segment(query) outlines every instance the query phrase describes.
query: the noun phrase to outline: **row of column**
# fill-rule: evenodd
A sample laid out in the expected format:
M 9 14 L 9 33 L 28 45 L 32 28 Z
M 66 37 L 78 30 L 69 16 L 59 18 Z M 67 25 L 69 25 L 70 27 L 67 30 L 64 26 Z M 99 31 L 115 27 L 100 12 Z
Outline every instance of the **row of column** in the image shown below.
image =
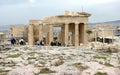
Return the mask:
M 34 25 L 32 23 L 30 26 L 29 24 L 28 32 L 29 30 L 28 35 L 28 41 L 29 45 L 34 45 L 35 44 L 34 40 L 35 42 L 34 37 Z M 48 36 L 47 37 L 49 38 L 46 38 L 48 44 L 50 44 L 51 41 L 53 41 L 53 36 L 54 38 L 53 33 L 53 24 L 50 24 L 49 27 Z M 43 40 L 43 24 L 40 24 L 39 27 L 39 40 Z
M 102 33 L 103 43 L 105 43 L 105 31 L 109 31 L 108 30 L 104 30 L 104 29 L 99 30 L 95 29 L 94 32 L 95 43 L 96 41 L 97 43 L 97 39 L 98 35 L 97 37 L 98 31 L 101 31 Z M 112 39 L 112 44 L 114 41 L 113 42 L 114 38 L 114 30 L 111 29 L 110 31 L 112 31 L 112 37 L 111 35 Z
M 65 24 L 62 30 L 65 30 L 63 31 L 64 37 L 63 35 L 64 39 L 65 45 L 69 45 L 69 24 Z M 74 42 L 75 46 L 79 46 L 79 24 L 75 24 L 75 35 L 73 37 L 75 38 Z
M 65 44 L 65 45 L 69 45 L 69 25 L 67 22 L 64 26 L 63 24 L 62 31 L 62 35 L 61 39 L 62 37 L 62 42 L 66 43 Z M 34 45 L 34 25 L 30 25 L 29 28 L 28 39 L 29 45 Z M 75 46 L 79 46 L 79 25 L 77 22 L 75 25 L 75 29 L 74 29 L 75 31 L 74 40 L 75 38 L 74 42 Z M 48 36 L 47 40 L 47 44 L 51 45 L 50 44 L 50 42 L 53 41 L 54 36 L 53 33 L 53 24 L 49 24 L 49 30 L 48 34 L 47 38 Z M 40 24 L 39 27 L 39 40 L 43 40 L 43 24 Z M 83 34 L 83 36 L 84 36 L 84 35 Z M 84 40 L 84 39 L 83 38 L 83 40 Z

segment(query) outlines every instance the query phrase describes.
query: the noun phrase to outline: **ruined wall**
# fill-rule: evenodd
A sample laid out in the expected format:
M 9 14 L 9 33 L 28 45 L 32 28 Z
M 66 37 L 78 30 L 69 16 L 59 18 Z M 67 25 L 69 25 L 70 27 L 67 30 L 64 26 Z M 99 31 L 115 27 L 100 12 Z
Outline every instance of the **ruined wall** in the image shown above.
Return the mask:
M 10 27 L 10 34 L 13 34 L 14 37 L 19 38 L 23 37 L 27 42 L 28 36 L 28 26 L 17 26 L 13 25 L 11 26 Z
M 103 29 L 104 33 L 104 36 L 107 37 L 112 37 L 113 33 L 113 31 L 109 29 L 113 29 L 113 27 L 109 25 L 101 24 L 97 25 L 96 24 L 96 29 Z M 102 37 L 103 35 L 102 31 L 98 31 L 97 35 L 99 36 L 97 37 Z
M 92 26 L 87 25 L 86 28 L 86 36 L 88 41 L 92 41 L 92 40 L 94 37 L 94 27 Z M 88 30 L 92 31 L 93 32 L 89 35 L 87 32 L 87 29 Z
M 4 42 L 6 39 L 6 35 L 4 33 L 0 32 L 0 43 Z
M 61 42 L 66 45 L 69 45 L 69 32 L 73 33 L 72 34 L 71 40 L 73 45 L 78 46 L 79 46 L 79 43 L 84 43 L 85 45 L 86 41 L 86 35 L 85 30 L 86 32 L 86 26 L 88 23 L 88 17 L 92 15 L 84 12 L 66 12 L 65 14 L 61 15 L 52 16 L 43 18 L 42 20 L 30 20 L 29 23 L 31 27 L 33 24 L 33 28 L 32 30 L 34 31 L 29 30 L 31 29 L 28 30 L 32 32 L 29 32 L 29 35 L 31 36 L 27 38 L 31 39 L 33 38 L 33 39 L 32 42 L 30 39 L 29 41 L 31 42 L 30 45 L 33 45 L 33 41 L 34 41 L 34 44 L 36 40 L 40 40 L 42 38 L 41 35 L 43 35 L 44 36 L 43 34 L 45 33 L 48 34 L 44 37 L 49 40 L 46 40 L 46 44 L 50 44 L 51 40 L 52 42 L 54 37 L 53 34 L 53 29 L 54 25 L 56 27 L 61 27 L 62 29 L 62 35 Z M 30 34 L 32 33 L 33 35 Z M 43 28 L 40 28 L 41 27 Z M 79 33 L 80 32 L 82 33 Z M 33 37 L 31 38 L 30 37 L 31 37 Z

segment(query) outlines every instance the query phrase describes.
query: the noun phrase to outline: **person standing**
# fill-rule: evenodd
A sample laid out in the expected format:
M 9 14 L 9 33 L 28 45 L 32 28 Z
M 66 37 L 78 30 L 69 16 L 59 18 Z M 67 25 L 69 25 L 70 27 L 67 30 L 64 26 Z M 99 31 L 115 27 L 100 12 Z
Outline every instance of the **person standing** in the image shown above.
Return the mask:
M 16 41 L 13 35 L 14 34 L 11 34 L 10 39 L 12 45 L 14 45 Z

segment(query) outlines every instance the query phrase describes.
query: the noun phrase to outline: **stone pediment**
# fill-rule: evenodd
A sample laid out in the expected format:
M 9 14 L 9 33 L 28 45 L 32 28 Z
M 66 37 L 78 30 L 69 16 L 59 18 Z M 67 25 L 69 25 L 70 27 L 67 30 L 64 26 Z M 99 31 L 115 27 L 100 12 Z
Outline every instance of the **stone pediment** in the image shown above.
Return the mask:
M 91 15 L 91 14 L 84 12 L 75 12 L 65 11 L 64 14 L 60 15 L 53 16 L 49 16 L 45 17 L 41 20 L 30 20 L 30 22 L 28 23 L 36 25 L 40 24 L 44 24 L 55 23 L 65 23 L 69 22 L 67 23 L 71 22 L 75 23 L 76 22 L 87 23 L 88 21 L 88 17 L 92 16 Z
M 60 23 L 73 22 L 80 22 L 84 23 L 88 22 L 88 17 L 92 15 L 91 14 L 84 12 L 73 12 L 65 11 L 63 15 L 50 16 L 43 18 L 42 22 L 43 20 L 43 24 L 45 22 L 52 23 L 56 23 L 54 22 Z
M 65 10 L 64 15 L 59 15 L 56 17 L 87 17 L 91 16 L 91 14 L 84 12 L 74 12 L 66 11 Z

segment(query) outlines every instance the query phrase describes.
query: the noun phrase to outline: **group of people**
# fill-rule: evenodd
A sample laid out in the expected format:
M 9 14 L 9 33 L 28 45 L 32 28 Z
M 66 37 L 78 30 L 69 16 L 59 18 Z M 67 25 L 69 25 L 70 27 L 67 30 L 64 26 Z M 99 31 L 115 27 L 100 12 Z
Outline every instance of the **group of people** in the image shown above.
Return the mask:
M 13 45 L 17 43 L 16 39 L 14 38 L 13 34 L 11 34 L 10 39 L 11 44 Z M 25 45 L 25 42 L 23 38 L 20 38 L 22 39 L 18 39 L 20 40 L 18 41 L 20 45 Z
M 38 40 L 36 43 L 37 45 L 44 46 L 44 41 L 42 40 Z
M 12 45 L 20 43 L 18 44 L 23 45 L 25 45 L 25 42 L 23 38 L 19 39 L 19 41 L 15 41 L 17 40 L 13 37 L 13 34 L 11 34 L 10 39 Z M 57 41 L 53 41 L 49 44 L 52 46 L 61 46 L 61 43 Z M 44 40 L 38 40 L 37 42 L 36 40 L 36 45 L 44 46 L 45 42 L 44 44 Z
M 49 44 L 52 46 L 61 46 L 61 43 L 57 41 L 53 41 Z

